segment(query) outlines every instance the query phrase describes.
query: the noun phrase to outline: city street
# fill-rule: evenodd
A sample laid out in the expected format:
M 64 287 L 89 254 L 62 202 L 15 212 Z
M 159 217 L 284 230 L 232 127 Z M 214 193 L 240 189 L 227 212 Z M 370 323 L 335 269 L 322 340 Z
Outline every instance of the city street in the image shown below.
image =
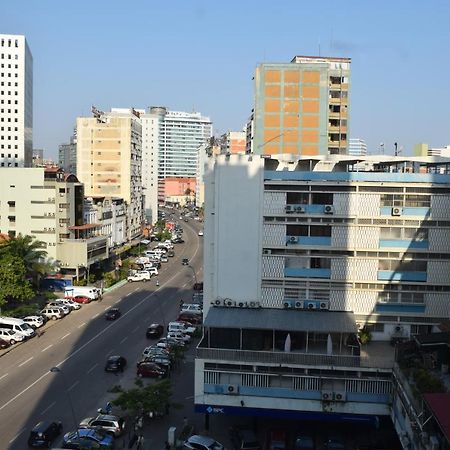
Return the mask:
M 29 430 L 40 420 L 55 420 L 63 422 L 64 432 L 74 429 L 83 418 L 94 415 L 97 409 L 104 405 L 108 389 L 117 384 L 131 386 L 135 377 L 135 364 L 140 358 L 143 348 L 151 343 L 144 337 L 147 326 L 154 322 L 167 323 L 177 317 L 180 298 L 190 299 L 194 276 L 189 266 L 181 266 L 181 258 L 188 258 L 192 266 L 197 272 L 197 277 L 201 280 L 202 243 L 197 234 L 200 224 L 192 222 L 183 224 L 185 244 L 175 245 L 175 257 L 162 265 L 159 276 L 159 288 L 155 283 L 155 278 L 146 283 L 128 283 L 105 295 L 102 301 L 83 306 L 81 310 L 73 312 L 62 320 L 48 323 L 44 335 L 17 346 L 0 358 L 0 434 L 2 438 L 2 448 L 13 450 L 26 449 Z M 114 354 L 124 356 L 128 362 L 128 366 L 123 374 L 117 375 L 104 372 L 104 365 L 107 357 Z M 121 308 L 122 316 L 111 323 L 103 318 L 105 310 L 112 306 Z M 192 369 L 188 377 L 190 382 L 182 387 L 186 398 L 193 394 Z M 52 366 L 62 370 L 58 373 L 50 373 Z M 185 400 L 192 405 L 192 398 Z M 53 446 L 60 444 L 60 438 Z

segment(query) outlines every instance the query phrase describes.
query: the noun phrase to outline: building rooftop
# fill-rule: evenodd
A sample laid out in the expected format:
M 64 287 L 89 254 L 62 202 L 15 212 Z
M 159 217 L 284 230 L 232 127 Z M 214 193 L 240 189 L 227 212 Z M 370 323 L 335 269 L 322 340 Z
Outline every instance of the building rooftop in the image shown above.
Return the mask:
M 424 394 L 424 399 L 427 405 L 437 422 L 441 430 L 448 442 L 450 442 L 450 413 L 449 415 L 450 407 L 450 393 L 440 394 L 432 394 Z

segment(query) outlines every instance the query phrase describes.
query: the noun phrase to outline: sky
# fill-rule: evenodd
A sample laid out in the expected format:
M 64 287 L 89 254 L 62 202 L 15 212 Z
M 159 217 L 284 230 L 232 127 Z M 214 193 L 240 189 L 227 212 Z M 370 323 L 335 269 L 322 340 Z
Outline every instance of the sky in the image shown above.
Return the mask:
M 114 0 L 0 0 L 0 34 L 25 34 L 33 56 L 34 72 L 34 104 L 33 147 L 44 149 L 46 156 L 56 158 L 58 145 L 69 141 L 77 117 L 90 115 L 91 104 L 104 111 L 114 107 L 145 108 L 156 105 L 166 106 L 171 110 L 200 112 L 213 120 L 215 133 L 242 129 L 253 107 L 253 77 L 256 66 L 263 62 L 288 62 L 296 55 L 352 57 L 350 103 L 350 137 L 366 139 L 370 153 L 378 153 L 383 142 L 386 154 L 393 154 L 395 141 L 405 154 L 411 154 L 413 145 L 422 141 L 434 147 L 450 145 L 449 127 L 450 95 L 450 2 L 446 0 L 311 1 L 293 0 L 223 0 L 120 1 Z

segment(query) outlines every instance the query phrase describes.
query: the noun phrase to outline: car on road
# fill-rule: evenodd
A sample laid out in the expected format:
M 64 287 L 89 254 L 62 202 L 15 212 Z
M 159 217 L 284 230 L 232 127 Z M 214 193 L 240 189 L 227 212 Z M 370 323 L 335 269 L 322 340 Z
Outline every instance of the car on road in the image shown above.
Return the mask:
M 198 304 L 193 304 L 183 303 L 183 304 L 180 311 L 181 313 L 186 312 L 190 312 L 195 313 L 201 315 L 203 312 L 202 307 Z
M 187 325 L 183 322 L 170 322 L 167 328 L 168 332 L 175 332 L 180 331 L 186 334 L 187 334 L 191 335 L 195 333 L 196 329 L 195 327 L 189 326 Z
M 79 303 L 75 302 L 72 299 L 68 299 L 65 298 L 56 300 L 55 301 L 56 304 L 61 304 L 66 306 L 72 310 L 78 310 L 82 307 L 81 306 Z
M 28 444 L 30 447 L 41 448 L 49 448 L 54 440 L 61 434 L 62 430 L 62 422 L 42 421 L 37 423 L 30 432 L 28 440 Z
M 114 415 L 107 415 L 101 414 L 95 417 L 89 417 L 82 420 L 79 425 L 79 428 L 82 429 L 88 428 L 100 430 L 111 434 L 116 437 L 120 436 L 124 433 L 125 429 L 126 423 L 124 419 Z
M 64 310 L 63 312 L 62 308 L 56 307 L 45 307 L 44 309 L 40 311 L 40 314 L 44 315 L 48 319 L 55 320 L 63 318 L 65 315 Z
M 175 340 L 173 339 L 163 338 L 161 339 L 160 339 L 156 345 L 161 348 L 166 349 L 171 352 L 175 347 L 183 347 L 185 346 L 184 342 Z
M 173 257 L 175 256 L 175 252 L 173 250 L 169 250 L 167 253 L 167 257 Z
M 154 356 L 155 355 L 159 356 L 168 357 L 170 358 L 170 353 L 166 350 L 163 348 L 156 346 L 158 345 L 154 345 L 145 348 L 142 353 L 142 356 L 144 359 L 150 356 Z
M 256 437 L 254 432 L 252 430 L 238 427 L 231 427 L 230 432 L 230 438 L 232 443 L 235 450 L 261 450 L 262 448 Z
M 162 367 L 168 371 L 169 371 L 172 365 L 172 361 L 169 355 L 159 355 L 155 354 L 150 356 L 139 362 L 150 362 L 155 363 Z
M 196 291 L 203 291 L 203 282 L 195 282 L 193 286 L 193 290 Z
M 110 434 L 100 430 L 85 428 L 87 429 L 80 429 L 64 434 L 62 448 L 69 449 L 78 449 L 83 450 L 86 448 L 110 449 L 114 449 L 114 437 Z M 89 443 L 95 444 L 88 447 Z
M 198 450 L 227 450 L 224 446 L 216 441 L 212 438 L 208 436 L 196 435 L 191 435 L 183 444 L 182 450 L 188 449 L 189 450 L 193 449 Z
M 148 272 L 142 273 L 143 272 L 139 272 L 128 276 L 127 279 L 128 282 L 138 282 L 142 281 L 145 282 L 151 279 L 151 277 L 149 273 Z
M 138 274 L 145 274 L 145 273 L 149 274 L 150 277 L 154 275 L 158 275 L 158 269 L 156 267 L 152 267 L 145 270 L 138 272 Z
M 180 313 L 177 318 L 177 322 L 182 322 L 189 326 L 194 326 L 201 325 L 202 323 L 202 316 L 198 314 L 191 312 L 185 312 L 187 311 Z
M 126 359 L 122 356 L 115 355 L 113 356 L 109 356 L 106 362 L 105 367 L 105 371 L 108 372 L 123 372 L 125 368 L 127 363 Z
M 105 313 L 105 319 L 108 320 L 114 320 L 118 319 L 121 315 L 120 309 L 118 308 L 109 308 Z
M 160 260 L 162 264 L 163 263 L 167 263 L 168 261 L 168 257 L 166 256 L 162 256 Z
M 183 258 L 182 261 L 182 265 L 189 265 L 189 260 L 187 258 Z
M 66 316 L 67 315 L 71 312 L 71 308 L 61 303 L 56 301 L 51 301 L 53 302 L 49 302 L 46 306 L 46 308 L 60 308 L 63 312 Z
M 7 341 L 1 338 L 0 339 L 0 349 L 5 349 L 9 347 L 10 345 L 11 344 Z
M 137 366 L 137 377 L 144 377 L 163 378 L 167 376 L 167 369 L 159 365 L 154 362 L 146 361 L 140 361 Z
M 169 332 L 167 335 L 167 339 L 173 339 L 177 341 L 184 342 L 182 343 L 187 344 L 190 342 L 191 338 L 192 337 L 188 335 L 181 332 Z
M 75 302 L 79 304 L 87 304 L 91 302 L 92 300 L 91 298 L 84 296 L 78 295 L 71 298 L 74 302 Z
M 7 341 L 10 345 L 14 345 L 16 342 L 20 342 L 25 340 L 25 336 L 16 332 L 12 330 L 0 328 L 0 339 Z
M 147 328 L 146 335 L 147 338 L 158 338 L 162 336 L 164 332 L 164 328 L 162 324 L 153 323 Z
M 22 320 L 30 326 L 35 329 L 40 327 L 44 325 L 46 323 L 45 322 L 42 316 L 38 315 L 34 315 L 30 316 L 27 316 L 22 318 Z
M 203 236 L 204 234 L 202 230 L 201 230 L 198 232 L 198 236 Z

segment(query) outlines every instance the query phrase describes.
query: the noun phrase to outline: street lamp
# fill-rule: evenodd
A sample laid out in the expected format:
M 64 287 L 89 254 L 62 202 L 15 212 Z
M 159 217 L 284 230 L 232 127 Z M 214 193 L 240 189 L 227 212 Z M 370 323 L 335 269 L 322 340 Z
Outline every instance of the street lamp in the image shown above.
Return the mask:
M 72 401 L 68 387 L 67 381 L 63 370 L 55 366 L 50 369 L 51 374 L 52 373 L 57 373 L 62 375 L 62 377 L 65 389 L 67 393 L 67 396 L 69 403 L 76 432 L 77 438 L 79 438 L 78 426 Z

